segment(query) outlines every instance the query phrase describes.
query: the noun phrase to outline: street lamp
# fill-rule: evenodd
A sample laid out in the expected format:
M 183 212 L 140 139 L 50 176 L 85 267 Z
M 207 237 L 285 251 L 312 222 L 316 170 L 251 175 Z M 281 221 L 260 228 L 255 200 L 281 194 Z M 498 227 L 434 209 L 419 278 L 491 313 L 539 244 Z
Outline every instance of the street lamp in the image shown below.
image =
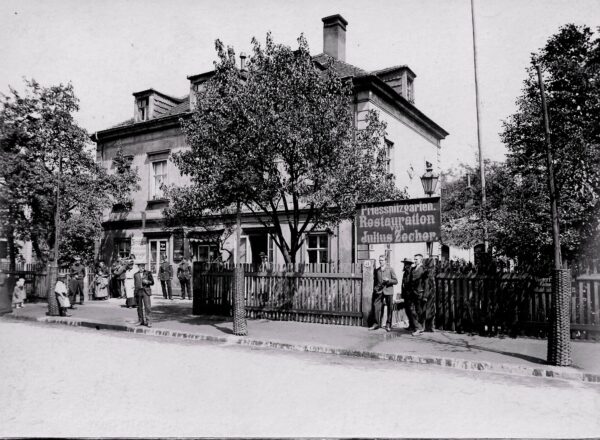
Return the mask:
M 425 194 L 431 197 L 435 192 L 439 178 L 439 176 L 433 173 L 433 166 L 430 162 L 426 161 L 426 172 L 421 176 L 421 180 Z M 428 256 L 431 257 L 433 252 L 433 242 L 426 242 Z
M 426 172 L 421 176 L 421 180 L 425 194 L 431 197 L 435 192 L 439 178 L 439 176 L 433 173 L 433 166 L 430 162 L 426 161 Z

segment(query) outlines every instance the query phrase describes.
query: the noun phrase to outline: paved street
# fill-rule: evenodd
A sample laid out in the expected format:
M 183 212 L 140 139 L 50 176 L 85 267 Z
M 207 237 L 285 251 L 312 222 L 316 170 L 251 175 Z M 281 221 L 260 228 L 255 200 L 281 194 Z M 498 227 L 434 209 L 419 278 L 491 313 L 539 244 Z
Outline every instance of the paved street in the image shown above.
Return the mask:
M 515 377 L 316 354 L 294 353 L 155 338 L 146 336 L 26 323 L 0 321 L 0 355 L 3 372 L 0 382 L 0 393 L 5 403 L 0 411 L 0 436 L 396 436 L 478 436 L 568 437 L 600 435 L 600 386 L 578 382 Z

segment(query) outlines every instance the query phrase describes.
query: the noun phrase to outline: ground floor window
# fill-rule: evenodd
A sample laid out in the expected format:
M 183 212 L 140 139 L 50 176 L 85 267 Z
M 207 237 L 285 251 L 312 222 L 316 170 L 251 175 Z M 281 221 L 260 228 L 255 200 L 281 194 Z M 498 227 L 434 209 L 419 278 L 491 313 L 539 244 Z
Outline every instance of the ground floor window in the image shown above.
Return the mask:
M 131 252 L 131 239 L 127 238 L 128 239 L 115 239 L 114 248 L 115 256 L 119 258 L 128 258 Z
M 218 245 L 214 244 L 202 242 L 191 242 L 191 247 L 192 261 L 203 262 L 210 262 L 216 260 L 218 255 Z
M 325 263 L 329 262 L 329 234 L 325 233 L 312 233 L 308 235 L 306 242 L 307 244 L 306 248 L 307 250 L 307 259 L 308 263 Z

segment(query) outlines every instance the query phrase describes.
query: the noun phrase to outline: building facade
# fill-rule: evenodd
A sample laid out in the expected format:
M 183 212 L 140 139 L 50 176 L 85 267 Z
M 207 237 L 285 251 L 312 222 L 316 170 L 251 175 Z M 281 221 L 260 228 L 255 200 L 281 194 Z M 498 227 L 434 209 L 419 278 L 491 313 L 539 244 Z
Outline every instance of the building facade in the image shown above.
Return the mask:
M 183 98 L 176 98 L 151 89 L 134 93 L 134 117 L 114 127 L 97 132 L 93 138 L 97 145 L 97 160 L 109 169 L 119 149 L 129 158 L 133 167 L 137 167 L 140 178 L 140 190 L 133 195 L 133 206 L 127 211 L 116 208 L 106 214 L 104 220 L 105 236 L 99 250 L 99 257 L 108 262 L 119 256 L 131 254 L 146 257 L 150 270 L 157 272 L 161 256 L 165 255 L 172 264 L 177 264 L 185 254 L 195 261 L 227 260 L 233 252 L 234 234 L 226 236 L 223 227 L 208 231 L 204 228 L 166 228 L 161 210 L 168 204 L 160 188 L 162 183 L 174 184 L 187 182 L 169 158 L 172 154 L 187 148 L 179 120 L 192 112 L 195 104 L 195 93 L 212 75 L 212 71 L 187 77 L 190 83 L 190 95 Z M 354 111 L 359 128 L 368 110 L 375 109 L 387 124 L 386 150 L 388 170 L 395 174 L 397 187 L 406 188 L 410 198 L 424 197 L 420 176 L 425 172 L 425 161 L 431 162 L 439 174 L 441 141 L 449 134 L 415 106 L 415 73 L 407 66 L 396 66 L 370 72 L 347 63 L 345 45 L 347 22 L 340 14 L 323 18 L 323 53 L 313 57 L 315 65 L 322 65 L 331 60 L 340 77 L 352 78 L 354 89 Z M 337 262 L 356 262 L 388 252 L 392 265 L 399 268 L 401 259 L 419 252 L 440 254 L 440 246 L 428 247 L 426 243 L 383 245 L 364 245 L 356 243 L 353 221 L 344 221 L 334 228 L 311 233 L 307 238 L 297 259 L 301 262 L 318 263 Z M 240 262 L 262 262 L 283 263 L 283 258 L 267 231 L 249 212 L 242 215 L 242 237 L 240 251 Z

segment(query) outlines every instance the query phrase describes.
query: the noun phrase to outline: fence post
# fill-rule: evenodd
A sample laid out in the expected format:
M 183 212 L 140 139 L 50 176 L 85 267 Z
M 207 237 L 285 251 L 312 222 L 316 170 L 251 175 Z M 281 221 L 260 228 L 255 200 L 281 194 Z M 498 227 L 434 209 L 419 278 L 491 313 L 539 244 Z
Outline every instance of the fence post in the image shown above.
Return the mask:
M 363 326 L 369 326 L 369 315 L 371 311 L 372 305 L 373 284 L 374 280 L 374 274 L 373 265 L 371 260 L 363 261 L 362 268 L 362 289 L 361 293 L 362 303 L 362 322 Z

